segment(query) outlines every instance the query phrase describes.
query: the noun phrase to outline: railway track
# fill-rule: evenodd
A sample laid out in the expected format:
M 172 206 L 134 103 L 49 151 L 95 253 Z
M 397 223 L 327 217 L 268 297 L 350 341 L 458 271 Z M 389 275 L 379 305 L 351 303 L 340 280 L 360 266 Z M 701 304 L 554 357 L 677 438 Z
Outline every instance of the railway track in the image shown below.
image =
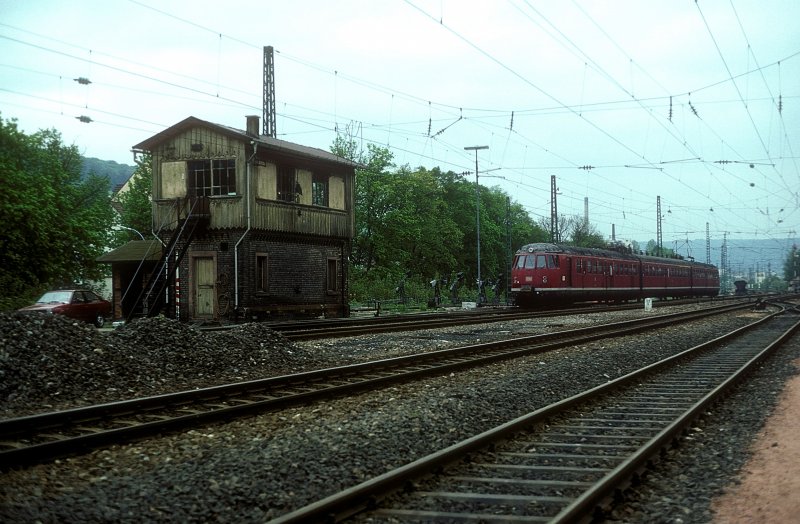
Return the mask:
M 432 313 L 339 319 L 312 320 L 270 323 L 270 328 L 281 333 L 289 339 L 294 341 L 353 336 L 368 334 L 440 328 L 454 326 L 568 315 L 572 314 L 641 309 L 641 303 L 610 304 L 585 304 L 580 306 L 567 308 L 550 308 L 546 310 L 527 310 L 515 308 L 486 308 Z M 704 302 L 701 299 L 654 301 L 654 307 Z M 200 329 L 218 331 L 228 329 L 232 326 L 207 326 Z M 742 299 L 716 298 L 710 301 L 714 303 L 738 301 Z
M 766 357 L 800 329 L 800 318 L 797 307 L 770 315 L 750 325 L 572 397 L 543 408 L 273 520 L 273 524 L 301 522 L 337 522 L 349 519 L 372 522 L 575 522 L 601 518 L 611 500 L 633 482 L 661 450 L 683 434 L 689 425 Z
M 744 308 L 750 304 L 729 304 L 704 310 L 666 315 L 585 328 L 511 339 L 365 363 L 239 383 L 54 412 L 0 421 L 0 467 L 6 468 L 24 465 L 88 451 L 93 449 L 212 422 L 285 407 L 423 377 L 544 351 L 612 336 L 621 336 Z

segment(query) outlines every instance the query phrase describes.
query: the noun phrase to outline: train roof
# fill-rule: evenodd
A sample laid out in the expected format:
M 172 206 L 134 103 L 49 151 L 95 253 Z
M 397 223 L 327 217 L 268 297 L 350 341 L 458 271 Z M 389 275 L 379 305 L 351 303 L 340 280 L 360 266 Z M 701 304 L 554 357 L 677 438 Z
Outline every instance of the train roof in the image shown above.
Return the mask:
M 606 249 L 580 247 L 551 243 L 532 243 L 523 246 L 515 253 L 519 254 L 539 252 L 560 253 L 572 255 L 601 257 L 622 260 L 647 261 L 674 264 L 713 267 L 713 265 L 684 259 L 659 257 L 648 255 L 642 255 L 632 252 L 628 253 Z

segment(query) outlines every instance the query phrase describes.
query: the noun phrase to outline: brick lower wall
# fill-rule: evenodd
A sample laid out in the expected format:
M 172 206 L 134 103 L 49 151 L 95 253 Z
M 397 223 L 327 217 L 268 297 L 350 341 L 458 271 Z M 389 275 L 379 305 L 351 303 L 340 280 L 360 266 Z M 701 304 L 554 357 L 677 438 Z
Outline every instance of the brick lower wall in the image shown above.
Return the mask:
M 234 262 L 237 242 L 243 233 L 239 231 L 207 231 L 193 240 L 180 264 L 179 275 L 180 301 L 173 300 L 172 315 L 186 321 L 193 320 L 191 296 L 193 289 L 191 266 L 193 255 L 211 256 L 215 259 L 217 279 L 215 291 L 218 302 L 215 314 L 219 317 L 233 317 L 237 311 L 240 319 L 246 311 L 248 319 L 272 315 L 323 312 L 323 307 L 328 315 L 348 316 L 347 262 L 350 254 L 349 242 L 341 239 L 313 238 L 294 235 L 273 235 L 251 231 L 238 246 L 238 311 L 236 305 Z M 256 254 L 267 254 L 269 259 L 269 284 L 267 293 L 256 290 Z M 337 291 L 332 293 L 327 290 L 327 271 L 329 258 L 338 260 Z

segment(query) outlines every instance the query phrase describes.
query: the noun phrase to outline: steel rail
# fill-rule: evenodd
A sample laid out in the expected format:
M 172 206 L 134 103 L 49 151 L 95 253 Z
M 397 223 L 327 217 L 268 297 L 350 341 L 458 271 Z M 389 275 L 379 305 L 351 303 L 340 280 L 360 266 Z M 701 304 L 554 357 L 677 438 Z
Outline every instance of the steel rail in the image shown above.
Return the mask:
M 0 469 L 49 460 L 56 457 L 77 454 L 101 447 L 207 423 L 290 406 L 426 376 L 443 373 L 613 336 L 622 336 L 682 321 L 689 321 L 748 307 L 741 303 L 695 311 L 678 313 L 492 342 L 435 351 L 295 374 L 91 406 L 4 420 L 0 420 Z
M 437 478 L 452 464 L 470 455 L 469 465 L 475 462 L 474 455 L 491 448 L 496 450 L 502 443 L 512 441 L 514 436 L 546 423 L 548 430 L 558 425 L 553 419 L 580 405 L 582 414 L 588 411 L 586 406 L 613 392 L 645 382 L 647 377 L 720 347 L 725 351 L 725 343 L 733 346 L 738 338 L 760 329 L 780 317 L 781 311 L 724 335 L 602 385 L 552 404 L 381 475 L 272 520 L 270 524 L 285 524 L 301 522 L 339 522 L 364 511 L 375 511 L 376 515 L 401 520 L 405 518 L 432 521 L 441 520 L 467 522 L 565 522 L 588 521 L 604 499 L 645 465 L 646 461 L 679 436 L 681 431 L 756 365 L 800 329 L 800 323 L 789 317 L 790 326 L 766 346 L 747 355 L 719 382 L 652 436 L 648 437 L 614 467 L 603 474 L 577 497 L 529 497 L 514 495 L 463 494 L 450 492 L 423 492 L 419 496 L 446 497 L 462 502 L 475 498 L 488 505 L 503 503 L 520 506 L 531 503 L 540 507 L 555 505 L 563 508 L 548 515 L 518 515 L 502 514 L 499 510 L 480 513 L 460 513 L 438 509 L 388 509 L 381 505 L 391 495 L 406 492 L 414 494 L 414 481 L 432 475 Z M 710 369 L 721 367 L 718 359 L 705 364 Z M 591 447 L 589 438 L 582 446 Z
M 404 314 L 378 317 L 314 320 L 306 320 L 291 322 L 268 322 L 269 327 L 294 341 L 351 336 L 374 333 L 431 329 L 459 325 L 500 322 L 524 319 L 543 318 L 573 314 L 641 309 L 641 303 L 610 304 L 587 304 L 566 308 L 556 308 L 525 310 L 517 308 L 482 308 L 478 309 L 446 312 Z M 719 297 L 712 299 L 685 299 L 653 302 L 655 308 L 669 306 L 709 302 L 715 303 L 735 301 L 753 302 L 754 297 Z M 223 331 L 231 329 L 236 325 L 225 325 L 221 326 L 200 326 L 202 331 Z

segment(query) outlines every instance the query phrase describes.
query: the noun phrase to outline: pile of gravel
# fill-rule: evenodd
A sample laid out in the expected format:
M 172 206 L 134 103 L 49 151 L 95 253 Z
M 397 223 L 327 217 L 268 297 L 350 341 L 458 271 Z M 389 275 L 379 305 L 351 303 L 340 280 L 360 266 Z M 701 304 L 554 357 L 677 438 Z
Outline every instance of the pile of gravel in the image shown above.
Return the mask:
M 18 312 L 0 315 L 0 415 L 6 417 L 131 398 L 294 372 L 316 366 L 313 352 L 296 346 L 282 335 L 261 324 L 243 324 L 223 332 L 201 332 L 184 323 L 161 317 L 139 319 L 112 332 L 100 332 L 90 325 L 61 316 Z

